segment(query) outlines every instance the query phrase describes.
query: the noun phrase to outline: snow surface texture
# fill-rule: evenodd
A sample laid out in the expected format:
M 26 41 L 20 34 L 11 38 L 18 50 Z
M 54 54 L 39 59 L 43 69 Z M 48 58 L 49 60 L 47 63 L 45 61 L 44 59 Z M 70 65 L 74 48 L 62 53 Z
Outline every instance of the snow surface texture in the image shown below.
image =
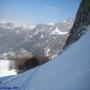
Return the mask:
M 60 55 L 55 59 L 50 61 L 47 63 L 36 68 L 19 75 L 15 76 L 12 77 L 0 84 L 0 88 L 3 90 L 5 90 L 4 87 L 17 87 L 17 90 L 90 90 L 90 29 L 85 35 L 84 37 L 83 37 L 79 40 L 70 48 L 65 52 Z M 90 27 L 88 28 L 89 30 L 90 28 Z
M 0 77 L 3 77 L 12 75 L 16 75 L 18 73 L 13 69 L 9 70 L 10 68 L 9 69 L 11 61 L 12 60 L 0 60 Z M 12 61 L 12 63 L 13 63 L 13 62 Z

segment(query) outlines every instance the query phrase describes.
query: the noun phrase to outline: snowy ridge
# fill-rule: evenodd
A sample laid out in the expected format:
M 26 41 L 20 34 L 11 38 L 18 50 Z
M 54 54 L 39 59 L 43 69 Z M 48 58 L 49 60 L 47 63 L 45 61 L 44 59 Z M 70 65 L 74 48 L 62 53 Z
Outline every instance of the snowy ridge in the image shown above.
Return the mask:
M 14 77 L 12 79 L 5 82 L 1 84 L 0 85 L 1 89 L 3 87 L 16 87 L 14 86 L 18 87 L 19 90 L 90 90 L 90 41 L 90 26 L 86 29 L 88 29 L 88 31 L 84 37 L 83 37 L 79 40 L 70 48 L 65 52 L 57 57 L 56 59 L 52 60 L 49 62 L 36 68 L 24 73 L 21 75 L 15 76 L 15 80 Z M 4 90 L 3 88 L 2 90 Z
M 55 34 L 64 35 L 68 33 L 69 32 L 61 32 L 57 27 L 55 30 L 50 33 L 51 34 Z

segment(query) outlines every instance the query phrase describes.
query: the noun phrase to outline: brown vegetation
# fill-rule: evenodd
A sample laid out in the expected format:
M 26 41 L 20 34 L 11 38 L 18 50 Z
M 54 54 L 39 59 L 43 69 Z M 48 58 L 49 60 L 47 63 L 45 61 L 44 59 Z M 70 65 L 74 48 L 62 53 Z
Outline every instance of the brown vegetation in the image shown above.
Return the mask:
M 18 73 L 20 73 L 28 70 L 42 64 L 48 61 L 50 59 L 48 57 L 44 56 L 36 56 L 32 57 L 31 58 L 29 57 L 20 57 L 15 60 L 16 66 L 17 71 L 18 69 Z

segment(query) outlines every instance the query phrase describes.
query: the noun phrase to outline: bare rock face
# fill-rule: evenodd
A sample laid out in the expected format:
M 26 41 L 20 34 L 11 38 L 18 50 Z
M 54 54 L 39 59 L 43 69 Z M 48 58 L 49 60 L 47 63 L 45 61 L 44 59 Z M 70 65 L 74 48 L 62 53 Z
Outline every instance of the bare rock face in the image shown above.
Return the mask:
M 65 47 L 73 43 L 79 39 L 79 38 L 88 30 L 84 27 L 90 24 L 90 0 L 82 0 L 81 2 L 78 10 L 76 16 L 73 26 L 70 32 L 70 34 L 66 42 L 66 43 Z

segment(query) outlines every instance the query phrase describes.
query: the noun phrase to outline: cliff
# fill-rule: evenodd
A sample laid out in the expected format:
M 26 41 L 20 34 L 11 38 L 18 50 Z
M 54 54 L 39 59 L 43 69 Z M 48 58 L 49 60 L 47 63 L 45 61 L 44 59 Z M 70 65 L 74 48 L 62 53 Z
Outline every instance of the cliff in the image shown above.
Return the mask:
M 70 32 L 70 34 L 66 42 L 66 44 L 64 48 L 69 45 L 73 43 L 79 39 L 87 30 L 85 26 L 89 25 L 90 23 L 90 0 L 82 0 L 81 2 L 78 10 L 76 16 L 73 26 Z

